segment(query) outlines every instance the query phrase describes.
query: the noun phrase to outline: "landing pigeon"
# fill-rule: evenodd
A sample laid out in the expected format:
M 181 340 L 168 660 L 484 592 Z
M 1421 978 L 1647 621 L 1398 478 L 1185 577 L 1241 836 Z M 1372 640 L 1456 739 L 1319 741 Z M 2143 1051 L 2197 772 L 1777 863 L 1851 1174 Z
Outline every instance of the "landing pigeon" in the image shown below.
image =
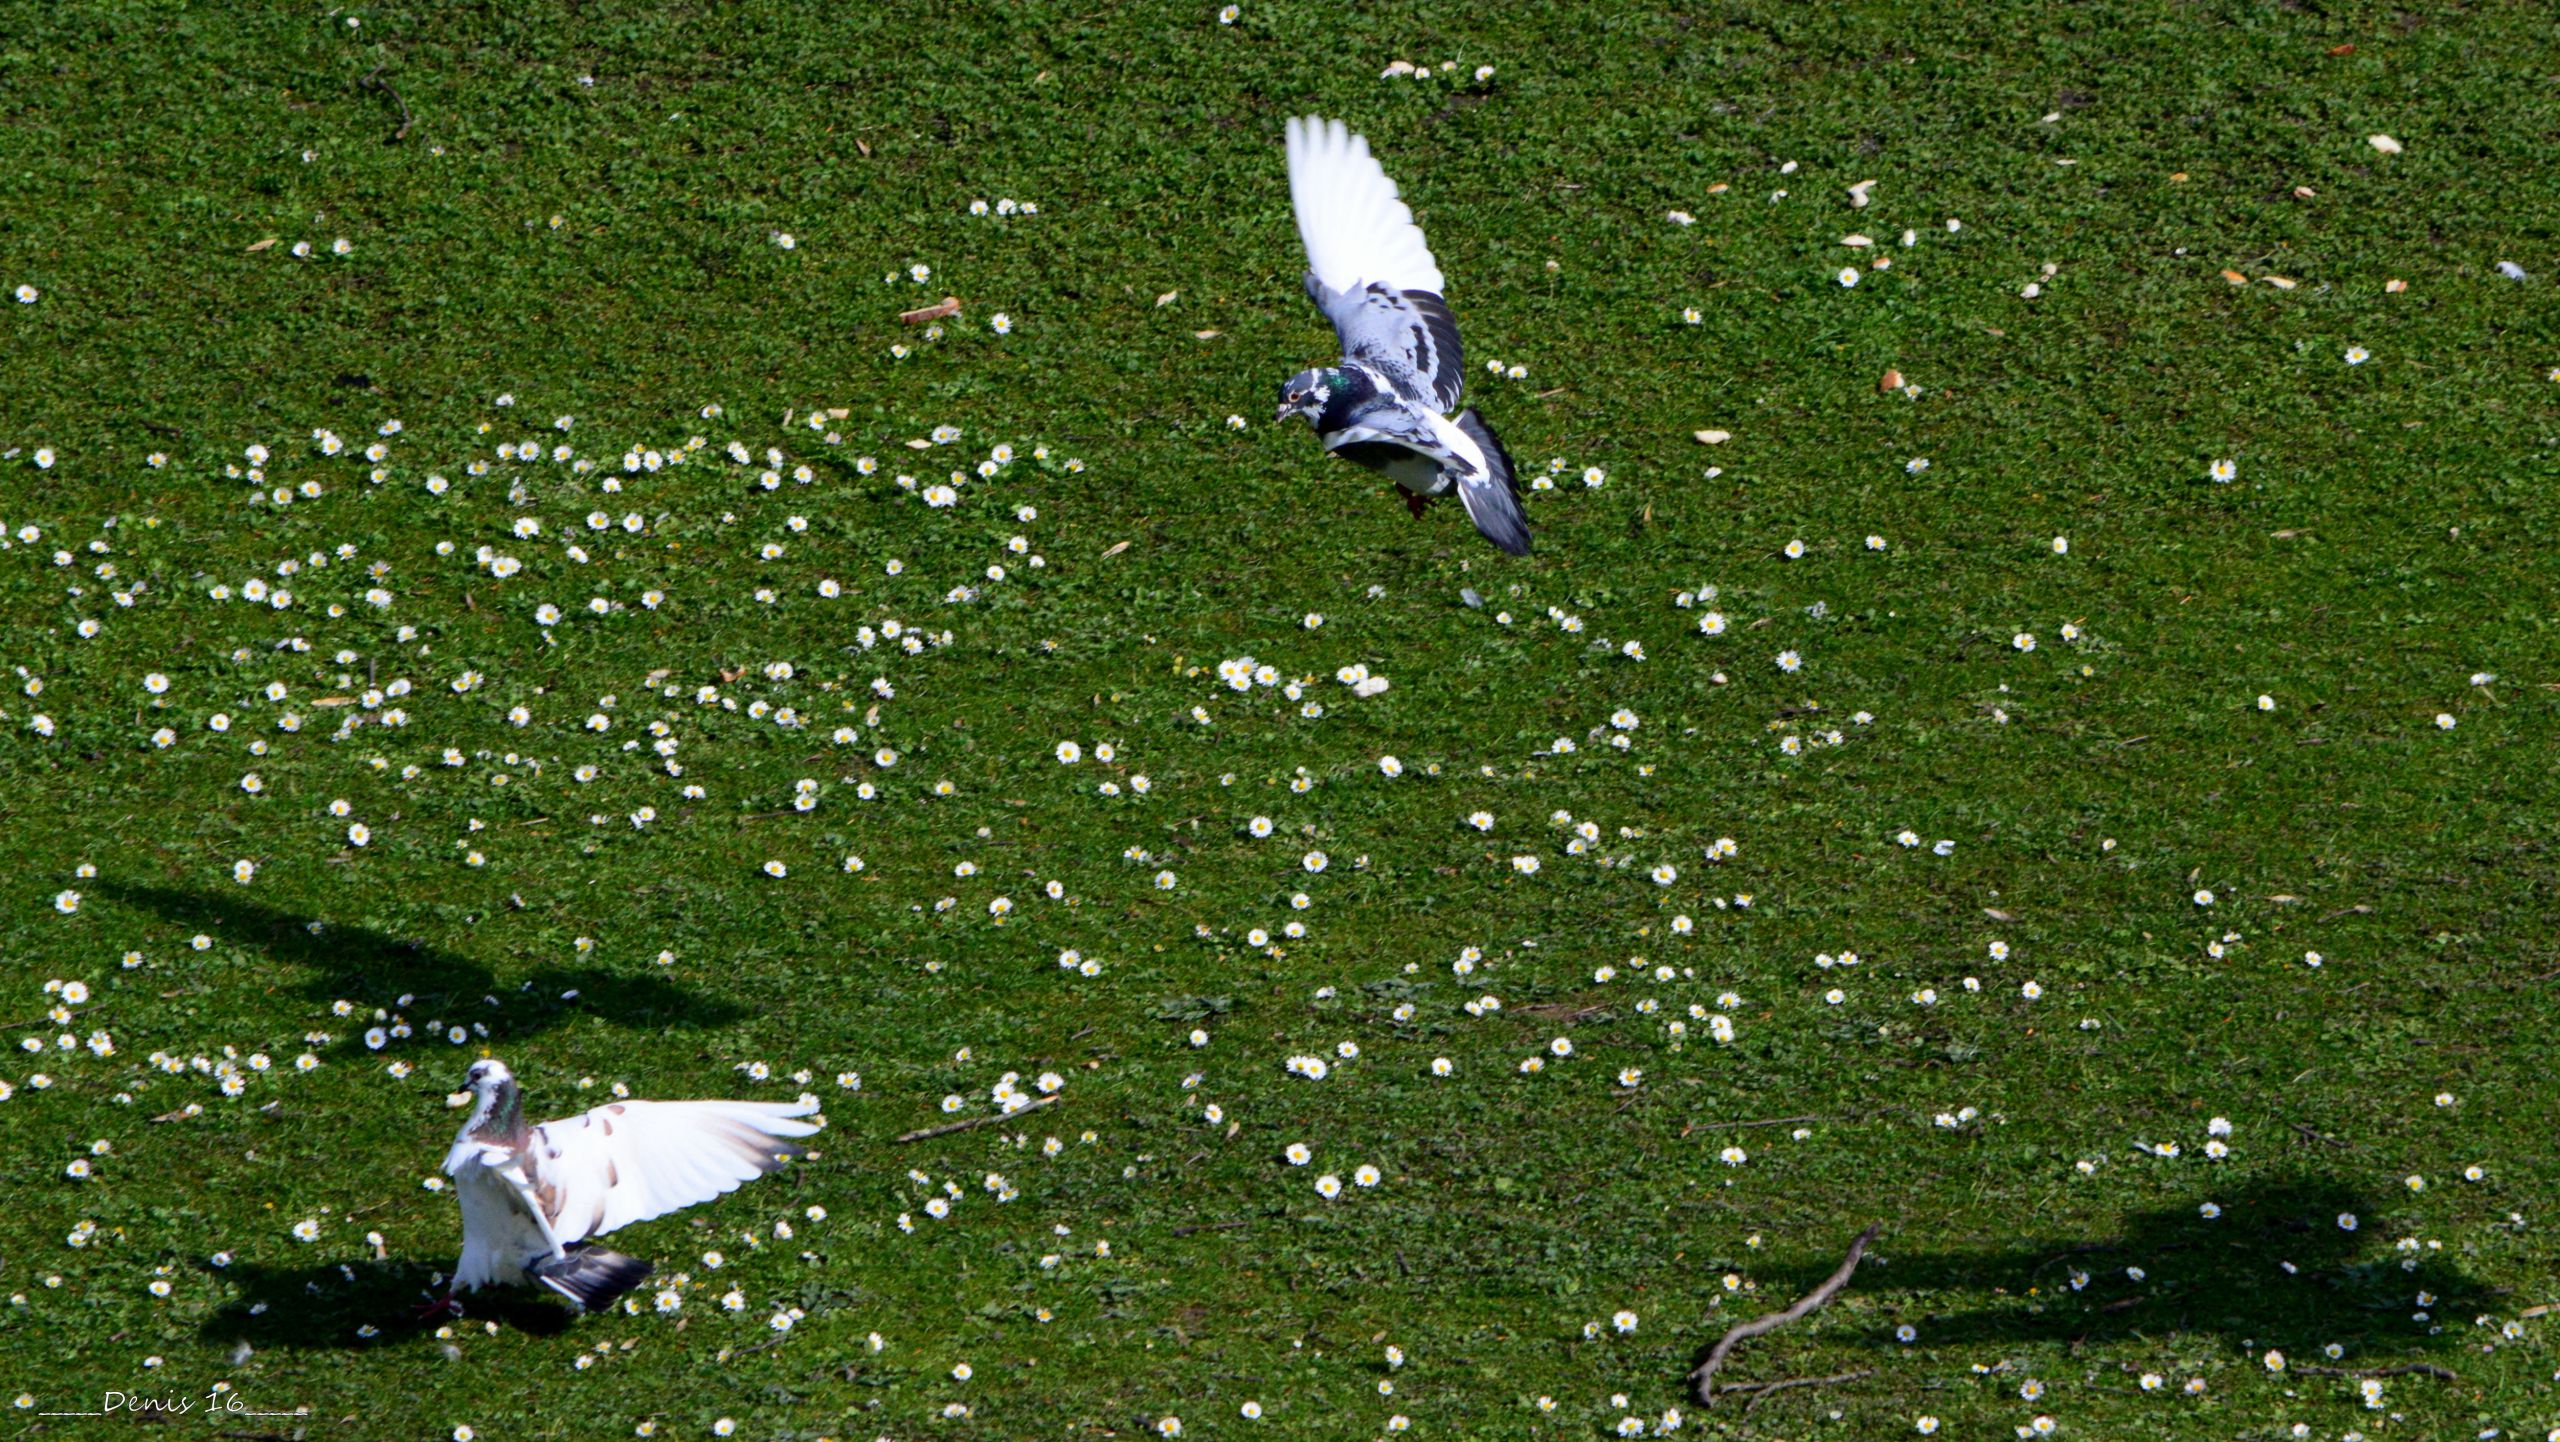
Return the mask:
M 1370 153 L 1367 143 L 1339 122 L 1304 116 L 1286 122 L 1286 150 L 1295 215 L 1308 258 L 1304 287 L 1339 335 L 1344 354 L 1338 366 L 1303 371 L 1285 383 L 1275 421 L 1304 416 L 1327 451 L 1394 479 L 1417 518 L 1428 498 L 1455 491 L 1480 532 L 1500 550 L 1524 556 L 1532 546 L 1510 458 L 1490 428 L 1472 407 L 1449 419 L 1462 394 L 1462 346 L 1453 316 L 1443 298 L 1444 279 L 1396 186 Z
M 592 1245 L 589 1239 L 720 1196 L 804 1151 L 791 1139 L 815 1134 L 823 1123 L 796 1120 L 817 1110 L 814 1098 L 790 1104 L 724 1101 L 615 1101 L 580 1115 L 529 1127 L 524 1120 L 518 1083 L 504 1063 L 486 1058 L 471 1065 L 465 1078 L 475 1106 L 444 1160 L 463 1212 L 463 1248 L 447 1294 L 423 1310 L 459 1310 L 453 1294 L 491 1284 L 541 1283 L 585 1311 L 604 1308 L 651 1275 L 653 1264 Z

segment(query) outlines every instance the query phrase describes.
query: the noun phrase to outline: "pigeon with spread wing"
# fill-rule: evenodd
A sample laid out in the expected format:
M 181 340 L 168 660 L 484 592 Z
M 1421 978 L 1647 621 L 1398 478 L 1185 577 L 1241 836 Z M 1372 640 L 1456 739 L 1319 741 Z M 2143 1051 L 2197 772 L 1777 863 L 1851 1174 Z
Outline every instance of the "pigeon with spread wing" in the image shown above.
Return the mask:
M 794 1139 L 816 1133 L 823 1123 L 798 1119 L 817 1111 L 814 1097 L 796 1103 L 616 1101 L 574 1117 L 527 1126 L 517 1082 L 504 1063 L 484 1058 L 465 1075 L 474 1108 L 444 1160 L 463 1212 L 463 1248 L 447 1294 L 424 1310 L 459 1310 L 453 1294 L 491 1284 L 540 1283 L 587 1311 L 605 1307 L 650 1276 L 653 1264 L 592 1245 L 595 1237 L 718 1197 L 802 1153 Z
M 1510 457 L 1478 412 L 1470 408 L 1448 417 L 1463 395 L 1463 351 L 1454 318 L 1443 298 L 1444 280 L 1410 211 L 1368 148 L 1340 122 L 1302 116 L 1286 122 L 1286 150 L 1294 209 L 1309 261 L 1304 288 L 1338 333 L 1344 354 L 1338 366 L 1302 371 L 1284 384 L 1276 420 L 1304 416 L 1327 451 L 1394 479 L 1417 517 L 1429 498 L 1455 492 L 1479 531 L 1500 550 L 1524 556 L 1532 546 Z

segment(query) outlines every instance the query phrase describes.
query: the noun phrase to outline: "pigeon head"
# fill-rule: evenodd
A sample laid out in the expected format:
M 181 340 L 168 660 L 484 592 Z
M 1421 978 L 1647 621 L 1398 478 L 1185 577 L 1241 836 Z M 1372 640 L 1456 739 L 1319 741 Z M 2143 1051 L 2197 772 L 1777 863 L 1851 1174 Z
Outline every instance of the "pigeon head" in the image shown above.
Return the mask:
M 511 1072 L 503 1063 L 494 1059 L 483 1059 L 473 1063 L 466 1073 L 466 1085 L 475 1098 L 473 1113 L 461 1131 L 463 1136 L 490 1139 L 513 1138 L 524 1130 L 519 1089 Z
M 1340 370 L 1325 368 L 1302 371 L 1284 383 L 1274 422 L 1284 422 L 1292 416 L 1303 416 L 1312 424 L 1317 424 L 1324 409 L 1343 387 L 1344 378 Z

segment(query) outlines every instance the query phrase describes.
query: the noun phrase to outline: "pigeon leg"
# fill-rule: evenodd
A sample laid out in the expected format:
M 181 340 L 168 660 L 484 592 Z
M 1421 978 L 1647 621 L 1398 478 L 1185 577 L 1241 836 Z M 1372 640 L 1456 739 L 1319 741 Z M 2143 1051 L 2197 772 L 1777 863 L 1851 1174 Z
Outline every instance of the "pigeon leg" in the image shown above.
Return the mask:
M 1407 491 L 1403 495 L 1410 514 L 1418 520 L 1423 517 L 1429 498 L 1421 494 Z
M 461 1316 L 464 1308 L 456 1294 L 450 1291 L 420 1305 L 413 1313 L 414 1319 L 423 1322 L 441 1316 Z

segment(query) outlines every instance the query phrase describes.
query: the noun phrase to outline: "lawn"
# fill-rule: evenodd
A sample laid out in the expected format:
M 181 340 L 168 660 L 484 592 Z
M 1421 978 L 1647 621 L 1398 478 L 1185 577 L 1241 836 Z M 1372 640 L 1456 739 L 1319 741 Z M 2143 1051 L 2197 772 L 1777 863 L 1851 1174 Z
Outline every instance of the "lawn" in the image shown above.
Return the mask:
M 227 6 L 21 5 L 0 48 L 0 855 L 0 1420 L 10 1437 L 131 1436 L 108 1393 L 193 1400 L 170 1434 L 337 1439 L 1380 1437 L 2518 1438 L 2560 1427 L 2551 1198 L 2560 1115 L 2560 630 L 2560 33 L 2534 4 L 1244 6 Z M 1280 130 L 1307 110 L 1347 119 L 1402 184 L 1447 274 L 1479 406 L 1538 485 L 1521 561 L 1270 419 L 1279 382 L 1334 353 L 1301 289 Z M 458 1251 L 448 1096 L 484 1052 L 511 1064 L 538 1119 L 628 1096 L 822 1100 L 815 1154 L 726 1198 L 614 1235 L 660 1273 L 607 1314 L 491 1291 L 450 1324 L 408 1322 Z M 1719 1382 L 1809 1384 L 1698 1404 L 1682 1377 L 1724 1328 L 1801 1296 L 1871 1223 L 1879 1240 L 1837 1301 L 1737 1350 Z

